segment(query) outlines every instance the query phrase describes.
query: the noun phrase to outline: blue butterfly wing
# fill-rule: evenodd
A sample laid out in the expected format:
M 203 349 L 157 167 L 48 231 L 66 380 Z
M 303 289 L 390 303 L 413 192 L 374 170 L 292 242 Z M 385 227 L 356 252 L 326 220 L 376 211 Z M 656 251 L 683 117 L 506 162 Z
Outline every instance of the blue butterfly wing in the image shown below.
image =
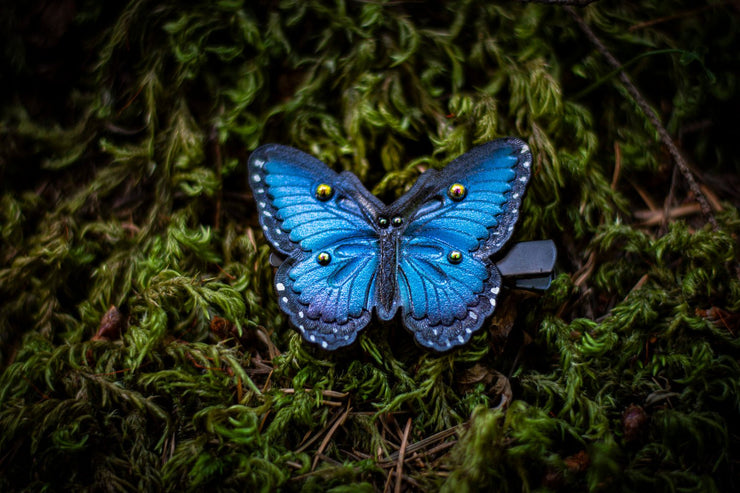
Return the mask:
M 476 148 L 455 160 L 440 172 L 429 171 L 424 174 L 410 192 L 390 208 L 407 216 L 407 226 L 401 235 L 397 276 L 399 303 L 403 308 L 404 322 L 422 345 L 443 351 L 466 342 L 494 310 L 501 283 L 501 276 L 489 257 L 501 248 L 511 236 L 518 217 L 522 199 L 530 174 L 532 159 L 529 149 L 521 140 L 511 138 L 497 140 Z M 455 200 L 448 192 L 453 185 L 464 186 L 464 196 Z M 459 263 L 450 259 L 455 254 L 460 255 Z
M 366 190 L 355 176 L 349 173 L 337 174 L 316 158 L 290 147 L 272 144 L 258 148 L 251 154 L 248 166 L 250 184 L 259 210 L 259 219 L 265 236 L 275 249 L 288 257 L 280 266 L 274 279 L 280 306 L 306 339 L 327 349 L 332 349 L 352 343 L 358 332 L 369 322 L 374 301 L 375 280 L 378 263 L 379 243 L 378 235 L 372 224 L 382 204 Z M 317 192 L 319 186 L 330 187 L 330 197 L 319 198 Z

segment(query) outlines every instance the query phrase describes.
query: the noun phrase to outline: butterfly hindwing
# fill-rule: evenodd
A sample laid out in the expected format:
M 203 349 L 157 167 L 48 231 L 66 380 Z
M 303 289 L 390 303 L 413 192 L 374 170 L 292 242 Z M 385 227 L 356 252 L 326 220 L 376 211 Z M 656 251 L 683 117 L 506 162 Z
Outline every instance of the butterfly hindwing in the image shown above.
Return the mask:
M 372 218 L 382 204 L 365 190 L 354 175 L 347 173 L 337 174 L 317 159 L 293 148 L 277 145 L 265 145 L 253 152 L 249 161 L 249 179 L 260 213 L 260 220 L 265 236 L 275 249 L 288 257 L 276 274 L 275 285 L 280 305 L 307 340 L 331 349 L 351 343 L 358 332 L 370 321 L 378 258 L 378 236 L 372 225 Z
M 299 329 L 304 338 L 327 349 L 333 349 L 350 344 L 355 340 L 358 331 L 365 327 L 371 318 L 370 303 L 374 286 L 374 276 L 377 266 L 377 259 L 371 246 L 365 245 L 360 246 L 366 254 L 349 257 L 341 257 L 337 252 L 345 248 L 340 245 L 327 251 L 333 252 L 334 266 L 319 266 L 315 261 L 315 256 L 304 258 L 289 257 L 279 268 L 276 277 L 276 288 L 278 292 L 280 306 L 291 318 L 292 324 Z
M 405 324 L 421 344 L 441 351 L 465 343 L 494 310 L 501 283 L 500 274 L 489 257 L 501 248 L 512 234 L 531 169 L 531 155 L 525 143 L 517 139 L 501 139 L 476 148 L 456 159 L 440 172 L 427 172 L 407 195 L 391 207 L 408 216 L 408 225 L 401 235 L 398 271 L 398 291 Z

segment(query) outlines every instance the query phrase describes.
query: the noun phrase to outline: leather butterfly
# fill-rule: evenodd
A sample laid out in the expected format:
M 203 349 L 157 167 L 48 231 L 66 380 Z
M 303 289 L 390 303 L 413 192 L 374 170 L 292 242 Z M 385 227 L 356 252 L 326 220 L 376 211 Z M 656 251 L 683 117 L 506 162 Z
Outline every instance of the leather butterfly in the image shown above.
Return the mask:
M 351 172 L 336 173 L 316 158 L 294 148 L 273 144 L 262 146 L 252 153 L 248 164 L 249 180 L 259 212 L 259 220 L 268 241 L 286 259 L 278 268 L 274 282 L 279 305 L 306 340 L 330 350 L 351 344 L 371 319 L 373 310 L 381 320 L 390 320 L 400 311 L 403 323 L 421 345 L 441 351 L 466 343 L 494 310 L 501 285 L 501 274 L 490 257 L 500 250 L 512 235 L 530 174 L 532 158 L 528 145 L 514 137 L 488 142 L 455 159 L 442 170 L 426 170 L 406 194 L 388 206 L 371 194 Z

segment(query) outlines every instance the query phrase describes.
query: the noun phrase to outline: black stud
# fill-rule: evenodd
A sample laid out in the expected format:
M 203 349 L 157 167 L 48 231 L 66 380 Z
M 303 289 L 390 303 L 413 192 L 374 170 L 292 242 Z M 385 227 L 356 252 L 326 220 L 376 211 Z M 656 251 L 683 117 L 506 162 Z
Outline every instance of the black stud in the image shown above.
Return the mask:
M 331 255 L 327 252 L 320 252 L 317 256 L 317 261 L 320 265 L 324 266 L 329 264 L 331 260 Z

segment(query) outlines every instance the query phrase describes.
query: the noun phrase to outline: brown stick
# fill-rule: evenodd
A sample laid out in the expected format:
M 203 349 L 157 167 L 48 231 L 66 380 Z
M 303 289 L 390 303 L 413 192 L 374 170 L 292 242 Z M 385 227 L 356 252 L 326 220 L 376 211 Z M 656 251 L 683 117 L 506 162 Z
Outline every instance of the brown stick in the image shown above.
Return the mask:
M 408 418 L 403 434 L 403 436 L 396 469 L 396 482 L 395 486 L 394 493 L 400 493 L 401 489 L 403 476 L 402 477 L 403 466 L 405 458 L 406 446 L 407 448 L 409 434 L 412 422 L 412 418 Z
M 345 421 L 351 410 L 348 402 L 348 407 L 338 420 L 336 420 L 329 430 L 327 434 L 321 443 L 315 455 L 311 470 L 314 471 L 324 451 L 328 445 L 333 435 L 336 431 Z
M 648 103 L 624 71 L 620 71 L 619 77 L 623 84 L 656 129 L 663 143 L 668 149 L 674 160 L 695 196 L 703 214 L 716 230 L 718 225 L 707 200 L 700 188 L 685 159 L 653 108 Z M 610 65 L 616 69 L 620 69 L 622 65 L 611 53 L 580 16 L 576 12 L 573 7 L 565 6 L 564 8 L 574 19 L 586 36 L 597 49 L 607 60 Z

